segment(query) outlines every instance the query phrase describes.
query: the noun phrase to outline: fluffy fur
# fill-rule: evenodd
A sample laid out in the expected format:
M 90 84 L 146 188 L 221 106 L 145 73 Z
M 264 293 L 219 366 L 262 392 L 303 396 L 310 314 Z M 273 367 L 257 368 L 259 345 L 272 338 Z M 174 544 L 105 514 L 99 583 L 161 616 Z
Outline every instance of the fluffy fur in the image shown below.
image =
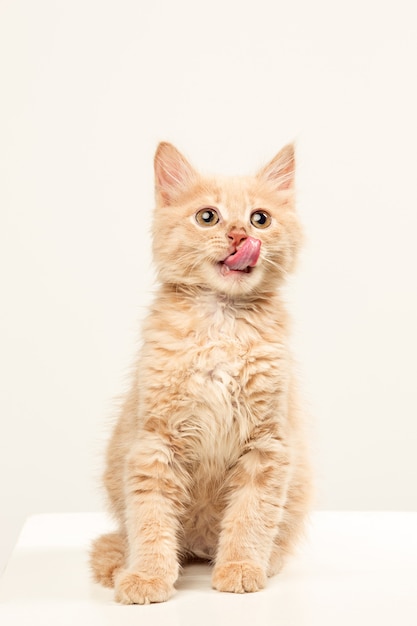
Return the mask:
M 130 390 L 109 443 L 104 480 L 112 510 L 119 523 L 119 532 L 97 538 L 91 550 L 91 565 L 95 580 L 114 588 L 117 601 L 127 604 L 166 601 L 173 593 L 181 562 L 191 555 L 214 562 L 212 581 L 217 590 L 240 593 L 257 591 L 265 586 L 267 577 L 277 573 L 299 537 L 310 505 L 311 487 L 302 416 L 298 408 L 291 356 L 288 345 L 289 321 L 279 290 L 287 273 L 292 270 L 302 235 L 294 206 L 294 149 L 288 145 L 257 176 L 225 179 L 201 176 L 171 144 L 161 143 L 155 155 L 156 205 L 154 220 L 154 257 L 161 285 L 143 330 L 143 342 Z M 250 267 L 232 270 L 227 266 L 248 238 L 261 243 L 260 254 Z M 257 211 L 268 217 L 265 229 L 251 217 Z M 195 214 L 206 208 L 202 218 L 214 223 L 206 224 Z

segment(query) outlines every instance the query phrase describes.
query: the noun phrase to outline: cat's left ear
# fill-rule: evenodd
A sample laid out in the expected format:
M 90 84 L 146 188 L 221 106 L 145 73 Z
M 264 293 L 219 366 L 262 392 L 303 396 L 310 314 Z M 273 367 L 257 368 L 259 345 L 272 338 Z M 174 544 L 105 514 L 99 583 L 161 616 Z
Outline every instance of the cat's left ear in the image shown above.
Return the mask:
M 171 204 L 180 193 L 195 182 L 197 177 L 197 173 L 183 155 L 171 144 L 166 142 L 161 142 L 156 151 L 154 160 L 155 178 L 155 186 L 156 194 L 161 196 L 164 203 Z
M 295 164 L 295 155 L 294 144 L 287 144 L 258 174 L 259 178 L 272 182 L 277 190 L 291 190 L 294 186 Z

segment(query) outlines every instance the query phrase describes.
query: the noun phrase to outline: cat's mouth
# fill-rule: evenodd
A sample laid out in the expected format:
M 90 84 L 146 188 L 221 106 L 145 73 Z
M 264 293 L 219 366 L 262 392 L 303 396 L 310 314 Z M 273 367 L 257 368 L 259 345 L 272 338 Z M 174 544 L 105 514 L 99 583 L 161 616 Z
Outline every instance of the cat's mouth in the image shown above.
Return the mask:
M 261 246 L 261 241 L 252 237 L 248 237 L 238 249 L 227 257 L 219 264 L 221 273 L 224 276 L 230 275 L 249 274 L 257 264 L 259 258 Z
M 220 272 L 223 276 L 227 276 L 249 274 L 252 272 L 253 268 L 251 267 L 247 267 L 243 269 L 239 270 L 234 270 L 229 268 L 224 262 L 221 262 L 217 265 L 219 265 Z

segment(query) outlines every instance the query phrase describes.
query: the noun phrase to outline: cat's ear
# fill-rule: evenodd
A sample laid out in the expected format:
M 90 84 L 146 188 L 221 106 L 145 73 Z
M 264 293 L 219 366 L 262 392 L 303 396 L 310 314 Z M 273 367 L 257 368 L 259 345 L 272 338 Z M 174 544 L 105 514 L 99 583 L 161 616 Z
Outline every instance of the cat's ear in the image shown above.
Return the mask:
M 185 158 L 172 144 L 165 142 L 161 142 L 156 151 L 154 160 L 155 178 L 155 188 L 157 196 L 160 195 L 164 203 L 169 204 L 185 189 L 195 182 L 198 174 Z
M 259 178 L 272 182 L 277 190 L 291 190 L 294 186 L 295 163 L 294 144 L 287 144 L 258 174 Z

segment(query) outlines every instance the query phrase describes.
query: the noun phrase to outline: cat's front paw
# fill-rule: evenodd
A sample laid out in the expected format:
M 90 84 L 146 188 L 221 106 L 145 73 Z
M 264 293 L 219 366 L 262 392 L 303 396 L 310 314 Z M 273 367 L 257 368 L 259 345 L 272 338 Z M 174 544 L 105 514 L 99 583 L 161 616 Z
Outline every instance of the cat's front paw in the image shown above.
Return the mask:
M 241 562 L 230 562 L 217 565 L 214 570 L 212 580 L 213 587 L 219 591 L 236 593 L 255 592 L 265 587 L 266 581 L 266 573 L 257 565 L 248 561 Z
M 147 604 L 167 601 L 174 594 L 174 587 L 161 578 L 156 576 L 146 576 L 142 574 L 128 571 L 129 570 L 123 570 L 116 575 L 115 586 L 115 600 L 123 604 Z

